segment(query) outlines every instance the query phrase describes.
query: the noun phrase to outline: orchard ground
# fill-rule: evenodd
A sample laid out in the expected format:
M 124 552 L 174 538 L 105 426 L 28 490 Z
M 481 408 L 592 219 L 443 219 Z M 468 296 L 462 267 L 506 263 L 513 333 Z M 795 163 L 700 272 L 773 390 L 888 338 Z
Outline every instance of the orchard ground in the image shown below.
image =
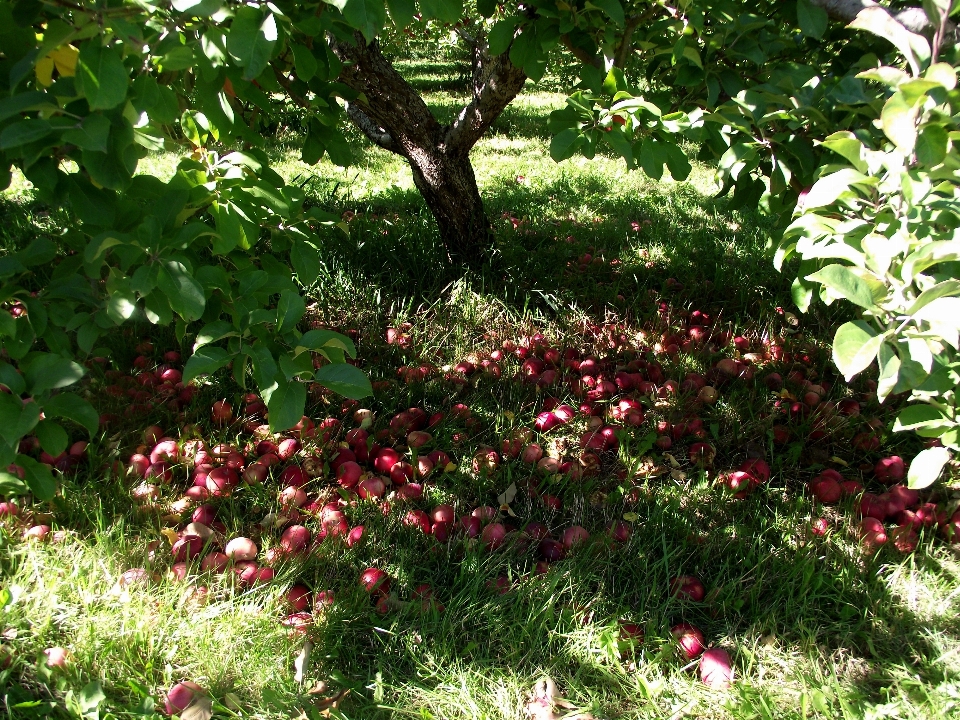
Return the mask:
M 300 165 L 293 130 L 281 128 L 275 150 L 288 177 L 301 177 L 314 202 L 343 215 L 345 229 L 326 230 L 325 267 L 311 288 L 312 324 L 348 332 L 377 391 L 360 405 L 312 392 L 307 414 L 317 428 L 296 437 L 295 455 L 269 468 L 264 483 L 241 483 L 204 501 L 215 509 L 210 543 L 175 545 L 196 508 L 182 499 L 190 486 L 222 490 L 181 458 L 147 488 L 128 466 L 131 456 L 154 450 L 155 432 L 237 449 L 209 464 L 260 465 L 254 428 L 264 422 L 228 372 L 200 385 L 192 398 L 164 394 L 164 352 L 189 350 L 145 324 L 114 333 L 107 364 L 93 363 L 86 390 L 112 420 L 75 460 L 64 458 L 61 497 L 2 521 L 1 698 L 7 717 L 77 717 L 99 705 L 101 717 L 163 712 L 168 688 L 185 679 L 205 689 L 217 717 L 554 718 L 547 704 L 531 702 L 537 682 L 549 676 L 568 704 L 555 710 L 610 718 L 951 717 L 960 705 L 960 563 L 942 528 L 960 496 L 948 481 L 906 503 L 926 508 L 932 520 L 915 535 L 899 529 L 895 497 L 883 533 L 861 521 L 859 491 L 852 485 L 838 502 L 819 503 L 832 470 L 876 495 L 888 490 L 873 468 L 885 456 L 912 457 L 922 446 L 916 438 L 890 433 L 895 408 L 877 406 L 868 375 L 844 385 L 829 361 L 829 340 L 848 309 L 836 306 L 797 318 L 791 311 L 788 273 L 774 272 L 758 216 L 727 211 L 703 165 L 684 184 L 650 182 L 612 157 L 555 165 L 548 157 L 544 116 L 563 96 L 534 89 L 510 106 L 473 156 L 496 236 L 496 255 L 477 273 L 458 278 L 446 265 L 433 226 L 405 167 L 391 155 L 357 144 L 357 166 Z M 360 407 L 374 411 L 369 436 L 404 457 L 397 483 L 434 449 L 448 455 L 416 489 L 386 484 L 386 497 L 356 500 L 336 482 L 348 439 L 365 472 Z M 3 199 L 3 241 L 7 251 L 59 226 L 19 180 Z M 736 677 L 728 689 L 707 687 L 670 632 L 682 622 L 700 629 L 706 644 L 729 651 Z M 253 538 L 259 552 L 243 576 L 200 569 L 199 560 L 236 537 Z M 406 70 L 426 90 L 456 82 L 446 67 L 409 64 Z M 281 490 L 306 480 L 293 466 L 309 474 L 299 521 Z M 310 531 L 309 552 L 299 553 L 281 515 Z M 423 447 L 408 448 L 407 433 L 440 413 Z M 368 567 L 387 573 L 391 586 L 366 591 L 359 578 Z M 285 596 L 298 583 L 314 595 L 300 617 Z M 169 177 L 175 159 L 158 155 L 142 163 L 143 171 Z M 440 505 L 452 505 L 458 521 L 446 528 L 429 516 Z M 210 409 L 223 398 L 233 407 L 233 421 L 214 423 Z M 704 593 L 676 594 L 673 579 L 699 578 Z M 22 539 L 26 527 L 50 526 L 42 541 Z M 427 94 L 439 115 L 453 111 L 440 94 Z M 537 538 L 529 521 L 544 525 L 557 544 Z M 583 527 L 590 537 L 575 544 L 573 526 Z M 359 542 L 339 534 L 363 525 Z M 380 493 L 371 479 L 361 493 Z

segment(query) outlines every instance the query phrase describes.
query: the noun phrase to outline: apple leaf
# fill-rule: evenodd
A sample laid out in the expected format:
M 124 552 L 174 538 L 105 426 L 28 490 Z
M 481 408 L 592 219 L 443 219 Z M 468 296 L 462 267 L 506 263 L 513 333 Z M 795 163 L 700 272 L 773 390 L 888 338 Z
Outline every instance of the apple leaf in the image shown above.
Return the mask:
M 372 386 L 368 377 L 360 369 L 345 363 L 337 363 L 323 366 L 316 371 L 315 380 L 324 386 L 350 399 L 359 400 L 373 394 Z
M 921 451 L 913 460 L 910 465 L 908 475 L 908 487 L 912 489 L 923 489 L 934 483 L 939 477 L 945 465 L 950 459 L 951 453 L 944 447 L 933 447 Z
M 847 381 L 870 365 L 876 357 L 885 339 L 885 335 L 879 334 L 864 321 L 850 321 L 840 327 L 835 336 L 833 346 L 833 359 L 838 368 L 844 375 Z

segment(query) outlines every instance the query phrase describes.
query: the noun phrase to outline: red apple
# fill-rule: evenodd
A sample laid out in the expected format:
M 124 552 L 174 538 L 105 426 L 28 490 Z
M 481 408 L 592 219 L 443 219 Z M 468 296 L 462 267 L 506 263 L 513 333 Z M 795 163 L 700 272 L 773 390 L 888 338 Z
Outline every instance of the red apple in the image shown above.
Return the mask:
M 700 661 L 699 670 L 702 681 L 713 689 L 725 689 L 729 687 L 734 677 L 734 672 L 729 654 L 726 650 L 719 648 L 711 648 L 703 653 Z

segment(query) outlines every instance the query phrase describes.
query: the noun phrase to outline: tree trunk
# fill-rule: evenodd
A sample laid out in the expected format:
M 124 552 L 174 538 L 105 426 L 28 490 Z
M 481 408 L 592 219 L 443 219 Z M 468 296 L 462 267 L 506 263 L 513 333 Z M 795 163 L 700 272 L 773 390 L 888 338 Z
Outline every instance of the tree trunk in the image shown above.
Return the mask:
M 469 157 L 470 150 L 522 88 L 527 77 L 509 61 L 508 52 L 490 58 L 484 47 L 477 46 L 478 60 L 472 99 L 450 125 L 440 125 L 420 96 L 400 75 L 380 51 L 376 40 L 368 43 L 357 33 L 352 44 L 331 38 L 331 46 L 344 64 L 339 80 L 360 94 L 358 99 L 347 104 L 348 116 L 374 144 L 404 157 L 411 166 L 415 183 L 436 220 L 449 260 L 453 263 L 475 265 L 489 252 L 491 231 Z
M 488 252 L 492 236 L 490 224 L 486 215 L 472 165 L 468 155 L 449 155 L 441 152 L 428 150 L 409 154 L 407 159 L 411 166 L 415 184 L 435 218 L 450 261 L 457 264 L 476 265 Z

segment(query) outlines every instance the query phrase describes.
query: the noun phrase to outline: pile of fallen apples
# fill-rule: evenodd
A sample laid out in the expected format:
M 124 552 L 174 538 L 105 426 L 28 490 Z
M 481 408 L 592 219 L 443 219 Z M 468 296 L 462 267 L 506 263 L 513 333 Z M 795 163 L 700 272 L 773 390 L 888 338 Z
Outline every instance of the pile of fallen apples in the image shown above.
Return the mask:
M 627 485 L 625 496 L 631 498 L 632 478 L 619 452 L 621 442 L 650 434 L 648 447 L 679 466 L 707 474 L 739 500 L 769 483 L 772 469 L 754 445 L 732 471 L 716 471 L 717 453 L 704 419 L 728 387 L 761 385 L 770 439 L 776 446 L 806 440 L 819 473 L 805 484 L 811 496 L 826 506 L 852 497 L 863 549 L 869 553 L 888 542 L 902 552 L 914 552 L 922 531 L 938 529 L 949 542 L 960 540 L 960 513 L 903 486 L 907 466 L 900 457 L 884 457 L 852 479 L 824 465 L 837 459 L 817 452 L 821 444 L 840 439 L 862 455 L 878 452 L 883 421 L 859 416 L 871 392 L 830 400 L 831 384 L 819 377 L 810 354 L 781 341 L 755 341 L 715 329 L 705 312 L 682 313 L 681 326 L 664 332 L 640 331 L 632 340 L 619 325 L 588 327 L 593 352 L 552 346 L 541 334 L 525 337 L 442 369 L 424 361 L 402 365 L 395 380 L 381 380 L 374 386 L 384 392 L 394 385 L 438 382 L 451 391 L 452 403 L 442 412 L 410 407 L 380 424 L 374 412 L 344 401 L 339 415 L 315 422 L 307 417 L 285 434 L 271 434 L 262 400 L 250 393 L 239 415 L 225 398 L 211 404 L 210 423 L 233 432 L 237 442 L 205 442 L 201 426 L 181 422 L 178 437 L 153 424 L 142 432 L 142 442 L 117 470 L 126 477 L 137 506 L 179 521 L 168 546 L 156 539 L 148 548 L 153 565 L 123 572 L 119 586 L 159 581 L 155 568 L 165 568 L 171 582 L 203 575 L 245 588 L 273 581 L 277 564 L 306 558 L 323 542 L 341 542 L 351 547 L 365 540 L 364 525 L 350 526 L 345 509 L 362 502 L 376 503 L 384 514 L 401 513 L 403 525 L 443 543 L 468 542 L 492 553 L 507 549 L 537 556 L 533 574 L 544 573 L 579 547 L 601 543 L 613 548 L 631 541 L 631 522 L 616 519 L 594 533 L 576 524 L 551 528 L 537 521 L 519 522 L 510 505 L 518 491 L 555 513 L 563 512 L 564 499 L 552 489 L 560 477 L 569 493 L 586 477 Z M 483 424 L 456 395 L 481 383 L 506 379 L 536 387 L 540 410 L 529 425 L 515 428 L 495 446 L 478 446 L 459 467 L 439 445 L 438 436 L 460 445 L 483 429 Z M 181 413 L 194 399 L 195 386 L 182 386 L 178 351 L 167 351 L 158 365 L 148 358 L 154 347 L 141 343 L 133 376 L 107 369 L 105 395 L 130 401 L 133 416 L 161 400 L 169 410 Z M 460 470 L 488 478 L 493 486 L 503 462 L 527 469 L 493 504 L 478 504 L 460 513 L 449 503 L 420 509 L 425 487 L 440 475 Z M 276 488 L 277 505 L 243 535 L 229 536 L 217 513 L 220 500 L 264 483 Z M 701 630 L 682 622 L 671 629 L 682 657 L 699 661 L 702 680 L 713 687 L 725 687 L 734 677 L 728 651 L 707 646 Z M 442 612 L 444 608 L 428 585 L 417 585 L 408 604 L 400 601 L 385 570 L 369 566 L 357 579 L 380 614 L 404 608 Z M 294 636 L 308 633 L 312 624 L 335 605 L 335 589 L 296 585 L 284 591 L 284 624 Z M 701 580 L 686 575 L 671 582 L 670 593 L 690 602 L 702 602 L 707 594 Z M 184 681 L 169 689 L 166 712 L 182 711 L 201 688 Z M 86 445 L 75 443 L 66 454 L 77 461 L 40 455 L 41 460 L 62 470 L 73 468 L 85 457 Z M 405 354 L 415 351 L 407 328 L 389 329 L 385 340 Z M 708 370 L 670 377 L 680 354 L 697 357 Z M 621 641 L 642 643 L 641 626 L 621 622 Z M 49 524 L 27 524 L 23 537 L 42 541 L 50 532 Z M 511 579 L 504 574 L 488 583 L 494 593 L 510 592 Z M 812 522 L 812 533 L 825 535 L 833 524 L 821 516 Z M 0 502 L 0 518 L 18 518 L 19 506 Z M 40 452 L 34 437 L 22 442 L 21 452 Z M 202 584 L 193 589 L 194 600 L 203 601 L 210 590 Z M 865 492 L 862 473 L 885 491 Z

